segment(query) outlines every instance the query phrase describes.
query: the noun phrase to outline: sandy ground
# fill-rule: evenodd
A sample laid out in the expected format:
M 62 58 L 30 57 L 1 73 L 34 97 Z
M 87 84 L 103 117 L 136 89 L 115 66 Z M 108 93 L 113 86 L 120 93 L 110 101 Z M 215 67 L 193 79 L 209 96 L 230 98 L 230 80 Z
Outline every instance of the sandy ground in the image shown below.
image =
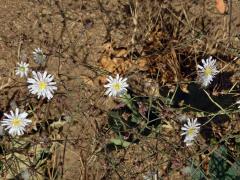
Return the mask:
M 71 123 L 64 125 L 62 131 L 46 133 L 53 139 L 65 139 L 57 148 L 55 156 L 59 166 L 60 172 L 63 168 L 63 179 L 118 179 L 122 177 L 142 178 L 142 174 L 162 165 L 156 161 L 164 162 L 172 156 L 178 160 L 182 158 L 180 153 L 172 152 L 164 157 L 154 154 L 165 150 L 158 146 L 158 140 L 143 139 L 140 144 L 134 145 L 128 151 L 110 154 L 102 151 L 103 146 L 111 135 L 106 129 L 107 117 L 106 112 L 114 106 L 114 102 L 104 95 L 104 89 L 98 78 L 102 73 L 99 61 L 106 53 L 106 43 L 110 43 L 115 49 L 122 48 L 130 49 L 134 30 L 134 26 L 131 11 L 128 0 L 77 0 L 2 0 L 0 7 L 0 67 L 1 83 L 7 83 L 9 76 L 12 80 L 9 86 L 13 87 L 13 92 L 2 92 L 1 109 L 5 110 L 16 89 L 20 96 L 24 94 L 24 90 L 17 90 L 22 81 L 13 75 L 16 63 L 21 60 L 28 61 L 34 70 L 38 66 L 33 62 L 32 52 L 36 47 L 41 47 L 47 56 L 47 71 L 55 76 L 59 90 L 52 104 L 53 108 L 51 118 L 56 118 L 63 115 L 71 118 Z M 229 16 L 219 14 L 214 7 L 214 2 L 208 2 L 203 7 L 200 1 L 188 1 L 184 4 L 177 1 L 173 1 L 174 10 L 177 15 L 178 25 L 187 27 L 176 33 L 190 34 L 183 41 L 192 36 L 194 30 L 206 31 L 205 37 L 198 41 L 202 44 L 207 43 L 206 52 L 211 54 L 220 52 L 215 42 L 228 44 L 229 30 L 228 22 Z M 137 41 L 136 48 L 139 52 L 144 50 L 142 43 L 147 35 L 149 27 L 142 20 L 147 19 L 147 13 L 150 9 L 138 8 L 144 15 L 139 14 L 139 25 L 136 37 Z M 234 1 L 230 42 L 236 47 L 239 46 L 239 31 L 240 21 L 238 9 L 240 4 Z M 172 174 L 173 178 L 180 174 Z M 145 30 L 141 36 L 141 29 Z M 56 107 L 54 103 L 61 104 Z M 203 15 L 202 11 L 207 11 Z M 40 133 L 40 137 L 45 136 Z

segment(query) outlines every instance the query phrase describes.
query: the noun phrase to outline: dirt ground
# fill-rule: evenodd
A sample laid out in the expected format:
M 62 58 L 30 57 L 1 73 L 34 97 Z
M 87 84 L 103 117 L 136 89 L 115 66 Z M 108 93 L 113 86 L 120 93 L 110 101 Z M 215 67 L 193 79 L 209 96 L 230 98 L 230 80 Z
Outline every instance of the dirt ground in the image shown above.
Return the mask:
M 240 36 L 239 32 L 240 22 L 240 6 L 239 1 L 233 1 L 231 30 L 229 34 L 229 15 L 220 13 L 215 9 L 214 1 L 197 1 L 191 0 L 166 2 L 159 0 L 137 2 L 125 0 L 1 0 L 0 9 L 0 66 L 1 84 L 6 83 L 10 77 L 11 88 L 1 92 L 2 98 L 0 105 L 1 110 L 8 110 L 6 104 L 15 98 L 15 94 L 19 97 L 25 96 L 26 91 L 22 90 L 23 82 L 14 76 L 14 70 L 17 62 L 23 59 L 27 60 L 33 69 L 37 67 L 32 58 L 32 51 L 39 46 L 47 56 L 47 71 L 55 76 L 58 87 L 58 91 L 50 105 L 48 119 L 51 119 L 51 124 L 61 117 L 65 117 L 64 125 L 53 130 L 48 128 L 44 131 L 31 134 L 32 138 L 43 140 L 49 139 L 56 140 L 54 147 L 54 153 L 48 162 L 50 166 L 54 166 L 61 175 L 59 179 L 71 180 L 76 179 L 140 179 L 154 172 L 165 179 L 188 179 L 179 169 L 185 163 L 186 157 L 194 152 L 178 146 L 170 151 L 166 152 L 170 144 L 179 143 L 181 138 L 171 139 L 171 133 L 164 132 L 166 136 L 161 138 L 151 137 L 141 137 L 141 141 L 125 150 L 109 152 L 104 148 L 113 134 L 107 127 L 107 112 L 116 106 L 116 102 L 104 94 L 104 77 L 118 71 L 129 78 L 131 87 L 136 92 L 149 93 L 142 79 L 149 79 L 155 71 L 151 72 L 145 71 L 147 75 L 142 74 L 134 69 L 114 70 L 103 68 L 101 63 L 104 58 L 139 58 L 143 56 L 148 56 L 149 52 L 156 53 L 160 51 L 165 52 L 174 45 L 178 52 L 184 49 L 184 45 L 189 45 L 183 54 L 188 50 L 206 54 L 231 54 L 232 58 L 238 54 L 236 49 L 240 47 Z M 186 77 L 178 75 L 182 66 L 181 62 L 162 60 L 163 67 L 168 68 L 171 64 L 175 67 L 171 73 L 161 77 L 160 83 L 165 84 L 182 80 Z M 174 30 L 170 25 L 173 20 L 179 28 L 172 32 L 171 46 L 164 48 L 164 41 L 168 39 L 169 34 L 159 32 Z M 133 11 L 136 6 L 137 25 L 134 21 Z M 169 165 L 174 167 L 175 171 L 168 172 Z M 162 11 L 169 14 L 169 18 L 164 18 Z M 39 117 L 36 123 L 42 121 L 43 117 Z M 139 74 L 144 77 L 139 79 Z M 150 84 L 150 89 L 155 85 Z M 165 29 L 161 28 L 165 24 Z M 179 62 L 179 67 L 175 66 Z M 21 101 L 16 103 L 21 105 Z

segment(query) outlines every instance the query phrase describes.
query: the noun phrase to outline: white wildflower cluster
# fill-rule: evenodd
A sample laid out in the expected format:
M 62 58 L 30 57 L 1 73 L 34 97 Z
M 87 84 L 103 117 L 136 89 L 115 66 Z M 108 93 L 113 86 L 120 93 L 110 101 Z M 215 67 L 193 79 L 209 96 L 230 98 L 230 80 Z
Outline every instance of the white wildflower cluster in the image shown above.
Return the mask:
M 37 96 L 37 98 L 46 98 L 49 100 L 53 98 L 53 93 L 57 90 L 56 83 L 55 81 L 54 83 L 54 76 L 50 74 L 48 74 L 45 70 L 42 74 L 42 72 L 38 72 L 32 71 L 32 78 L 27 78 L 28 88 L 30 93 Z M 14 136 L 19 135 L 17 136 L 23 135 L 26 127 L 27 126 L 31 123 L 31 120 L 27 119 L 28 114 L 29 113 L 25 112 L 20 113 L 20 109 L 16 108 L 14 113 L 11 109 L 10 114 L 4 113 L 5 117 L 1 123 L 1 126 L 5 127 L 5 131 L 6 129 L 10 135 Z M 17 75 L 21 76 L 19 77 L 28 77 L 29 69 L 30 71 L 29 64 L 25 62 L 20 61 L 22 62 L 18 63 L 17 62 L 16 75 Z M 45 61 L 46 57 L 43 53 L 43 52 L 40 48 L 36 48 L 33 53 L 33 57 L 35 62 L 41 65 Z
M 45 72 L 47 71 L 42 72 L 38 72 L 32 71 L 32 78 L 27 78 L 28 88 L 30 93 L 35 95 L 39 98 L 46 98 L 49 100 L 53 98 L 54 91 L 58 90 L 57 89 L 56 84 L 53 80 L 54 80 L 54 76 Z M 25 127 L 31 123 L 31 120 L 27 119 L 28 114 L 25 112 L 20 113 L 18 108 L 16 108 L 15 113 L 11 110 L 9 114 L 4 113 L 5 117 L 2 122 L 2 126 L 6 126 L 6 130 L 8 130 L 9 134 L 14 135 L 12 136 L 24 134 Z M 216 67 L 216 61 L 210 56 L 207 60 L 202 59 L 202 65 L 197 65 L 199 77 L 199 80 L 203 87 L 207 87 L 212 81 L 215 76 L 219 72 Z M 108 83 L 103 87 L 107 88 L 105 94 L 109 96 L 114 96 L 112 97 L 120 96 L 120 97 L 126 93 L 128 87 L 127 78 L 122 78 L 118 73 L 114 79 L 111 75 L 107 79 Z M 187 146 L 192 145 L 195 138 L 198 134 L 201 126 L 197 121 L 197 119 L 189 119 L 188 117 L 187 123 L 180 129 L 184 132 L 180 134 L 185 136 L 184 142 L 185 142 Z M 33 53 L 33 59 L 37 64 L 42 65 L 45 63 L 46 57 L 43 52 L 40 48 L 36 48 Z M 29 70 L 29 64 L 25 62 L 19 62 L 16 71 L 16 75 L 19 75 L 21 77 L 27 77 Z M 236 102 L 240 104 L 240 101 Z
M 202 59 L 202 67 L 201 65 L 197 65 L 198 72 L 199 76 L 199 80 L 203 87 L 207 87 L 213 80 L 213 79 L 219 72 L 216 67 L 216 60 L 211 57 L 213 56 L 210 56 L 207 60 Z M 115 78 L 114 78 L 110 76 L 107 79 L 108 83 L 103 87 L 107 88 L 105 94 L 109 96 L 120 96 L 127 92 L 127 88 L 128 86 L 127 82 L 127 78 L 123 78 L 118 75 L 120 74 L 117 74 Z
M 28 88 L 31 94 L 37 95 L 38 98 L 43 97 L 41 98 L 46 98 L 49 100 L 53 97 L 54 91 L 58 90 L 57 89 L 56 84 L 57 83 L 53 81 L 54 77 L 53 75 L 49 74 L 45 71 L 42 73 L 43 72 L 38 72 L 32 71 L 32 78 L 28 78 L 27 81 L 29 83 Z M 16 70 L 16 75 L 18 75 L 21 77 L 27 77 L 28 75 L 29 68 L 29 64 L 25 62 L 16 63 L 18 64 L 18 66 Z M 33 58 L 37 64 L 43 64 L 43 61 L 45 61 L 46 57 L 43 52 L 40 48 L 36 48 L 33 53 Z
M 120 96 L 120 97 L 127 92 L 127 88 L 128 86 L 127 82 L 127 78 L 123 78 L 118 75 L 120 74 L 117 74 L 115 78 L 114 78 L 110 76 L 107 79 L 108 83 L 103 87 L 107 88 L 105 94 L 109 96 Z M 198 134 L 200 129 L 201 124 L 197 123 L 197 119 L 189 119 L 188 117 L 187 123 L 180 129 L 184 132 L 180 134 L 185 136 L 184 142 L 186 143 L 187 147 L 188 146 L 192 145 L 194 140 Z M 204 68 L 206 69 L 208 68 L 207 65 L 205 64 Z M 212 78 L 208 78 L 207 81 L 210 81 L 211 79 Z M 217 70 L 214 70 L 214 74 L 216 71 Z M 209 61 L 206 62 L 209 63 Z

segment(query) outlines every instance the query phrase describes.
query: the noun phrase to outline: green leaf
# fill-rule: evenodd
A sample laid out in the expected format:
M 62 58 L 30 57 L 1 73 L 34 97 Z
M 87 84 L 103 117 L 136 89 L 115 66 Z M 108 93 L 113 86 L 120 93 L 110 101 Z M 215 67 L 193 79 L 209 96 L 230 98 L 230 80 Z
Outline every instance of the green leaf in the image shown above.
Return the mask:
M 240 135 L 236 137 L 235 136 L 235 141 L 236 143 L 240 143 Z
M 218 149 L 211 155 L 210 164 L 209 164 L 211 179 L 214 180 L 233 180 L 238 179 L 240 178 L 239 174 L 240 170 L 240 162 L 238 161 L 237 161 L 231 166 L 232 165 L 228 162 L 227 162 L 229 154 L 228 153 L 228 149 L 223 145 Z
M 122 119 L 120 113 L 115 111 L 111 111 L 110 113 L 109 111 L 108 117 L 109 115 L 108 123 L 109 125 L 112 129 L 114 131 L 117 133 L 118 133 L 124 129 L 125 127 L 125 126 L 122 121 Z
M 225 162 L 225 161 L 221 156 L 225 157 L 227 154 L 227 150 L 225 146 L 220 146 L 220 148 L 215 151 L 211 156 L 209 167 L 210 169 L 210 173 L 212 177 L 212 179 L 216 180 L 218 179 L 222 179 L 226 177 L 224 176 L 229 167 L 229 164 Z
M 136 107 L 133 102 L 133 100 L 129 94 L 125 94 L 125 95 L 121 97 L 121 101 L 125 104 L 126 104 L 129 109 L 134 113 L 137 114 L 138 112 Z
M 131 116 L 131 122 L 137 123 L 138 124 L 140 122 L 141 118 L 140 119 L 139 115 L 133 113 Z
M 203 171 L 200 167 L 198 169 L 197 167 L 192 165 L 193 166 L 188 166 L 183 169 L 182 170 L 183 173 L 187 175 L 191 176 L 192 180 L 200 180 L 205 179 L 206 176 L 205 175 Z
M 240 179 L 240 160 L 239 160 L 235 162 L 228 170 L 226 174 L 230 177 L 234 177 L 236 179 Z
M 124 147 L 124 148 L 128 147 L 131 143 L 123 140 L 119 138 L 113 138 L 115 139 L 111 139 L 110 142 L 115 145 Z

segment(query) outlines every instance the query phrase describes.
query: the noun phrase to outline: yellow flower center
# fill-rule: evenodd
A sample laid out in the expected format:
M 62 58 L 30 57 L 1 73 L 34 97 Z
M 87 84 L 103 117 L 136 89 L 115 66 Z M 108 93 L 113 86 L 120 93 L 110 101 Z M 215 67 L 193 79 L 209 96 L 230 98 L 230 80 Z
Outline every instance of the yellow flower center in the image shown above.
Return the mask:
M 24 72 L 25 72 L 25 67 L 19 67 L 19 71 Z
M 114 83 L 113 85 L 113 89 L 116 91 L 120 91 L 121 87 L 120 83 Z
M 39 83 L 39 89 L 42 90 L 46 89 L 47 84 L 45 82 L 41 81 Z
M 19 127 L 22 123 L 21 119 L 17 118 L 15 118 L 11 121 L 11 125 L 14 127 Z
M 188 136 L 192 136 L 195 132 L 196 129 L 194 128 L 189 128 L 187 134 Z
M 210 67 L 206 67 L 204 72 L 205 76 L 209 76 L 212 75 L 212 69 Z

